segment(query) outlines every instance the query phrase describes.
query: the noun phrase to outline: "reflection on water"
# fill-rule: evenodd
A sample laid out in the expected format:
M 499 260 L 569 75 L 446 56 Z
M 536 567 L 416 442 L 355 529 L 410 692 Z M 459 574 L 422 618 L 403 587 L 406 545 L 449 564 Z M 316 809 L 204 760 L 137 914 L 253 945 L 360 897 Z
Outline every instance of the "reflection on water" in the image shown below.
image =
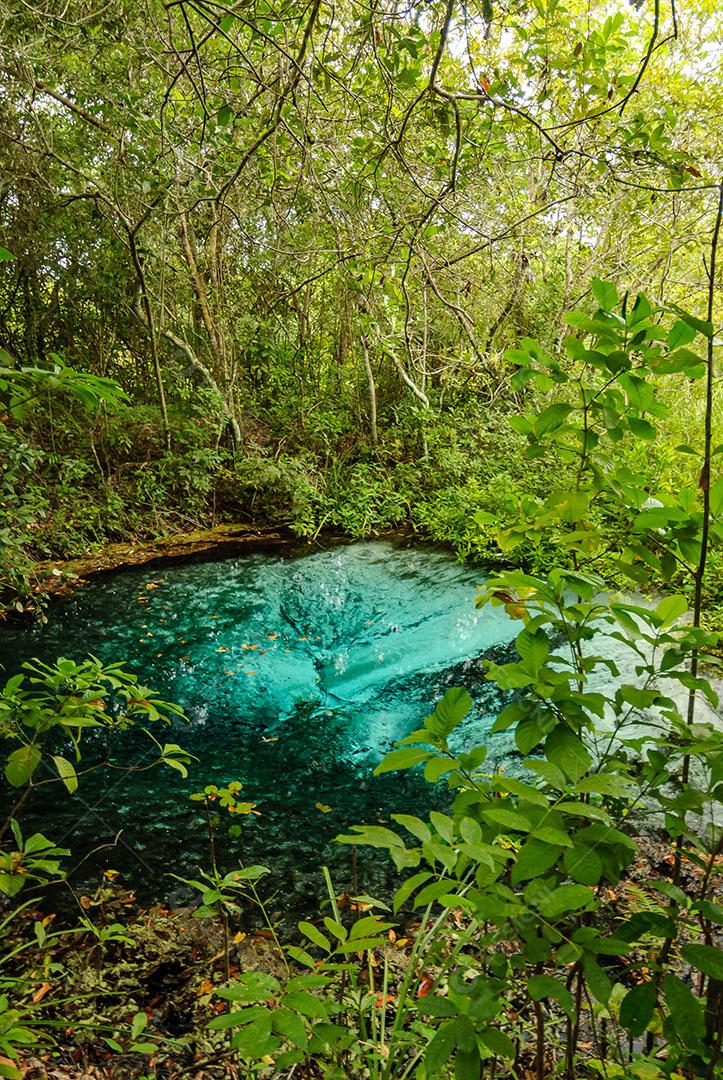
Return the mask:
M 116 867 L 144 900 L 167 895 L 173 887 L 163 871 L 192 875 L 203 862 L 204 833 L 198 805 L 188 802 L 188 794 L 207 783 L 244 782 L 244 796 L 256 802 L 262 816 L 244 819 L 242 839 L 229 842 L 229 858 L 238 847 L 247 859 L 271 864 L 280 907 L 302 910 L 315 906 L 322 861 L 332 865 L 339 886 L 349 885 L 349 851 L 329 843 L 346 824 L 387 820 L 391 812 L 423 810 L 444 799 L 444 791 L 431 789 L 416 775 L 371 776 L 373 767 L 393 742 L 418 725 L 450 685 L 466 685 L 475 700 L 475 710 L 457 735 L 461 746 L 482 740 L 500 706 L 498 692 L 484 681 L 480 656 L 512 639 L 514 627 L 500 610 L 476 611 L 473 598 L 483 572 L 437 552 L 366 541 L 294 558 L 261 554 L 155 570 L 133 570 L 98 579 L 71 599 L 54 605 L 47 627 L 7 626 L 0 631 L 0 661 L 11 671 L 31 655 L 54 661 L 60 654 L 78 659 L 91 652 L 106 661 L 123 661 L 162 695 L 183 705 L 191 723 L 173 736 L 198 758 L 185 782 L 171 769 L 107 778 L 88 777 L 75 797 L 57 795 L 53 825 L 41 814 L 43 830 L 81 854 L 123 830 L 120 848 L 101 852 L 82 866 L 81 884 L 101 866 Z M 368 892 L 383 886 L 386 864 L 382 857 L 360 855 L 360 888 Z M 128 761 L 141 752 L 136 740 L 128 739 Z

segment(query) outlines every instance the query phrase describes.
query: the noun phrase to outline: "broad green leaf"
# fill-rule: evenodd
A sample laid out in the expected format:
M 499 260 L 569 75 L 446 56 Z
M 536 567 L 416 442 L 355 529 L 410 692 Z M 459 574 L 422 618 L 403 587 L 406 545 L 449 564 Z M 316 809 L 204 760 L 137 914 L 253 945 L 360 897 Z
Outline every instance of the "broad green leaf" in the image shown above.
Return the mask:
M 331 952 L 331 944 L 328 938 L 314 925 L 305 921 L 301 921 L 298 925 L 300 931 L 306 937 L 316 946 L 327 952 Z
M 563 849 L 536 839 L 530 838 L 521 848 L 512 871 L 511 879 L 514 885 L 538 876 L 552 867 L 557 861 L 561 854 Z
M 603 872 L 603 865 L 600 858 L 593 848 L 576 842 L 570 850 L 565 852 L 563 859 L 565 868 L 567 872 L 573 880 L 585 885 L 595 885 L 599 882 Z
M 276 978 L 263 972 L 247 972 L 238 977 L 237 981 L 229 987 L 220 989 L 217 992 L 220 997 L 233 1002 L 248 1003 L 264 1002 L 278 997 L 281 990 L 280 984 Z
M 329 1014 L 329 1008 L 325 1002 L 308 991 L 300 990 L 285 994 L 283 1000 L 286 1007 L 301 1015 L 314 1019 L 325 1017 Z M 361 948 L 358 944 L 355 948 Z
M 657 430 L 649 421 L 631 416 L 628 419 L 628 424 L 632 433 L 637 437 L 647 441 L 651 441 L 655 439 L 657 435 Z
M 304 1022 L 298 1014 L 284 1006 L 273 1010 L 272 1015 L 272 1024 L 274 1032 L 282 1036 L 300 1049 L 305 1049 L 308 1043 L 308 1039 Z
M 449 1017 L 457 1015 L 459 1010 L 456 1004 L 448 997 L 444 997 L 436 995 L 430 995 L 421 999 L 418 1004 L 418 1008 L 421 1013 L 425 1015 L 443 1017 Z
M 516 1056 L 516 1047 L 513 1041 L 499 1029 L 492 1027 L 487 1027 L 479 1033 L 479 1039 L 492 1053 L 501 1058 L 511 1060 Z
M 31 745 L 25 745 L 12 752 L 9 756 L 5 768 L 5 775 L 11 785 L 15 787 L 20 787 L 28 783 L 40 762 L 42 755 L 38 747 Z
M 564 773 L 572 783 L 577 783 L 590 767 L 593 760 L 579 737 L 562 725 L 558 725 L 547 738 L 545 746 L 545 756 Z
M 431 879 L 433 875 L 429 872 L 420 872 L 407 879 L 400 887 L 394 895 L 393 906 L 394 913 L 397 914 L 415 891 Z
M 534 426 L 535 434 L 540 437 L 558 428 L 562 425 L 573 410 L 569 404 L 560 402 L 549 406 L 540 414 L 535 421 Z
M 381 826 L 353 826 L 357 831 L 357 835 L 340 835 L 335 838 L 335 842 L 347 844 L 356 844 L 388 849 L 403 848 L 404 844 L 401 838 L 389 829 Z
M 532 835 L 546 843 L 556 845 L 560 847 L 571 848 L 572 842 L 567 834 L 561 829 L 545 825 L 534 828 Z
M 655 614 L 661 621 L 661 625 L 666 626 L 672 625 L 675 622 L 688 610 L 688 601 L 683 595 L 670 595 L 663 598 L 658 604 L 655 610 Z
M 374 771 L 374 775 L 380 775 L 387 772 L 405 770 L 426 761 L 430 756 L 430 752 L 419 748 L 410 747 L 394 750 L 386 754 L 384 758 Z
M 723 509 L 723 477 L 721 477 L 710 486 L 710 506 L 711 514 L 717 517 Z
M 615 285 L 609 282 L 603 281 L 595 276 L 592 281 L 592 291 L 599 306 L 603 311 L 608 312 L 614 310 L 618 303 L 618 294 Z
M 272 1038 L 272 1014 L 270 1011 L 243 1028 L 234 1035 L 231 1046 L 243 1057 L 258 1060 L 269 1054 L 275 1047 L 279 1045 L 278 1040 Z
M 688 323 L 681 320 L 677 320 L 669 331 L 667 337 L 667 342 L 669 350 L 674 350 L 682 346 L 689 344 L 696 336 L 696 329 Z
M 683 947 L 682 952 L 683 959 L 710 978 L 723 982 L 723 949 L 696 943 L 692 943 Z
M 513 831 L 529 832 L 532 827 L 530 820 L 524 815 L 512 809 L 509 809 L 502 805 L 498 806 L 492 806 L 486 805 L 480 811 L 481 815 L 485 820 L 509 829 Z M 503 803 L 503 800 L 495 800 L 501 803 Z
M 544 630 L 538 629 L 532 632 L 525 627 L 518 635 L 516 639 L 517 650 L 522 659 L 527 662 L 533 670 L 538 671 L 545 663 L 549 654 L 550 648 L 549 640 Z
M 471 1049 L 466 1049 L 458 1048 L 455 1058 L 454 1067 L 454 1080 L 479 1080 L 480 1074 L 480 1066 L 481 1062 L 478 1047 Z
M 460 759 L 442 756 L 436 756 L 430 758 L 427 762 L 423 771 L 424 779 L 429 783 L 435 784 L 445 775 L 457 769 L 460 765 Z
M 637 1038 L 641 1036 L 652 1020 L 655 1012 L 657 998 L 656 987 L 653 980 L 633 987 L 622 1000 L 620 1008 L 620 1022 L 629 1032 L 632 1038 Z
M 541 913 L 547 918 L 554 920 L 571 911 L 590 910 L 597 907 L 597 902 L 591 889 L 582 885 L 574 884 L 557 886 L 539 905 Z
M 429 719 L 428 726 L 432 732 L 446 737 L 452 733 L 469 712 L 473 704 L 472 699 L 467 690 L 457 687 L 447 691 L 442 699 L 435 708 L 434 713 Z
M 539 1001 L 547 998 L 551 998 L 559 1003 L 568 1015 L 574 1015 L 574 1001 L 572 995 L 561 980 L 548 975 L 541 975 L 534 975 L 529 978 L 527 985 L 528 992 L 534 1001 Z
M 591 992 L 598 1002 L 604 1005 L 608 1004 L 612 990 L 612 984 L 610 979 L 595 958 L 586 952 L 584 960 L 584 969 L 586 981 Z
M 449 1059 L 457 1044 L 459 1033 L 458 1022 L 453 1019 L 439 1026 L 427 1048 L 424 1057 L 424 1063 L 428 1073 L 435 1073 L 440 1071 Z
M 74 793 L 77 789 L 78 785 L 78 781 L 75 769 L 71 762 L 61 756 L 53 756 L 53 760 L 55 764 L 59 774 L 69 793 Z
M 666 975 L 662 980 L 662 988 L 666 1003 L 675 1029 L 684 1045 L 692 1049 L 698 1049 L 705 1034 L 705 1021 L 701 1003 L 693 994 L 688 986 L 679 978 L 671 973 Z
M 432 837 L 432 832 L 428 824 L 416 816 L 404 814 L 395 814 L 391 817 L 396 823 L 401 825 L 419 840 L 424 843 L 430 841 Z

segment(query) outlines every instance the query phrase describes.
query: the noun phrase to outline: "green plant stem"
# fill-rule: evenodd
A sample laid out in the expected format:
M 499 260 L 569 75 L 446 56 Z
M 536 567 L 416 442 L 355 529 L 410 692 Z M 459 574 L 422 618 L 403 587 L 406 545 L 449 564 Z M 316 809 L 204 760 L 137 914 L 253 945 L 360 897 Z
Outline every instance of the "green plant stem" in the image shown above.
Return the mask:
M 710 330 L 707 343 L 703 462 L 699 482 L 703 495 L 703 511 L 699 558 L 695 574 L 693 614 L 693 626 L 698 629 L 701 623 L 703 590 L 708 558 L 710 533 L 710 480 L 712 456 L 712 427 L 714 403 L 714 330 Z M 715 222 L 711 241 L 708 277 L 707 321 L 713 326 L 717 257 L 717 253 L 723 214 L 723 181 L 721 181 Z M 686 718 L 689 728 L 694 724 L 696 705 L 696 691 L 693 687 L 689 692 Z M 673 878 L 675 884 L 679 884 L 681 868 L 682 836 L 677 842 Z M 697 647 L 691 653 L 690 672 L 692 677 L 697 678 L 699 665 L 699 653 Z M 690 755 L 686 754 L 683 759 L 681 781 L 683 785 L 687 784 L 690 771 Z

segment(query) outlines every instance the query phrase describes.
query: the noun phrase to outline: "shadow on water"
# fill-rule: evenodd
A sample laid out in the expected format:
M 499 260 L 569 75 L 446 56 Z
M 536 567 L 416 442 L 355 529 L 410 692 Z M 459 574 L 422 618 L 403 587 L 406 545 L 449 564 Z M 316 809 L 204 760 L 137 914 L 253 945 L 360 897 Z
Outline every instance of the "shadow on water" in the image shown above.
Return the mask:
M 174 730 L 173 737 L 197 757 L 186 782 L 171 770 L 90 774 L 74 797 L 56 792 L 51 816 L 46 805 L 29 806 L 24 829 L 40 828 L 79 857 L 121 834 L 117 844 L 87 857 L 73 880 L 77 889 L 91 888 L 102 869 L 115 868 L 143 902 L 169 897 L 181 903 L 187 894 L 167 873 L 193 877 L 206 860 L 204 819 L 199 805 L 187 796 L 208 783 L 244 782 L 244 797 L 255 802 L 260 815 L 231 819 L 242 826 L 241 838 L 221 840 L 224 858 L 264 863 L 272 868 L 273 905 L 290 918 L 315 910 L 322 890 L 321 864 L 329 864 L 338 889 L 352 888 L 350 850 L 330 841 L 350 824 L 387 822 L 393 812 L 425 813 L 446 803 L 444 787 L 429 787 L 418 773 L 373 775 L 373 768 L 393 743 L 418 725 L 449 686 L 466 685 L 476 705 L 457 735 L 460 747 L 481 742 L 500 706 L 499 692 L 485 681 L 481 658 L 506 646 L 515 631 L 502 612 L 476 612 L 473 595 L 484 573 L 440 553 L 370 541 L 290 560 L 274 553 L 172 567 L 154 575 L 139 569 L 97 580 L 73 598 L 55 604 L 47 627 L 5 626 L 0 637 L 0 660 L 11 673 L 29 656 L 54 661 L 60 654 L 79 659 L 91 652 L 106 661 L 123 660 L 145 683 L 183 706 L 190 721 Z M 385 855 L 359 850 L 358 888 L 369 893 L 388 891 L 392 875 Z M 146 744 L 133 735 L 123 741 L 124 764 L 141 763 Z

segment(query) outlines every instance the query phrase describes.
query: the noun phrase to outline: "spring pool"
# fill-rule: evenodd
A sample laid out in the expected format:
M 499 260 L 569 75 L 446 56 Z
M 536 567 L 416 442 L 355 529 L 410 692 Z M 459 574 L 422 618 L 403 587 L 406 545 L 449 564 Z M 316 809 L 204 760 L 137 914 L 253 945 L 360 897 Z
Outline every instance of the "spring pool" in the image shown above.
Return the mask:
M 350 824 L 386 821 L 393 812 L 424 812 L 445 802 L 444 786 L 431 787 L 416 773 L 372 775 L 373 768 L 393 743 L 418 725 L 449 686 L 464 685 L 474 698 L 474 709 L 456 735 L 460 747 L 484 740 L 502 701 L 498 690 L 484 679 L 482 658 L 509 644 L 517 629 L 500 609 L 475 610 L 475 593 L 485 571 L 436 550 L 373 541 L 337 546 L 303 555 L 257 554 L 155 569 L 141 568 L 97 577 L 74 596 L 52 604 L 48 625 L 8 624 L 0 628 L 0 661 L 11 674 L 26 659 L 82 658 L 90 652 L 105 661 L 122 661 L 165 698 L 182 705 L 190 722 L 175 729 L 172 737 L 198 758 L 185 781 L 173 770 L 87 776 L 73 797 L 58 789 L 53 798 L 53 815 L 28 807 L 23 828 L 41 828 L 50 838 L 72 849 L 74 861 L 121 833 L 116 846 L 98 851 L 84 862 L 73 878 L 76 889 L 90 889 L 104 868 L 116 869 L 142 902 L 165 898 L 183 902 L 184 892 L 167 872 L 192 877 L 206 861 L 203 812 L 188 796 L 208 784 L 239 780 L 261 814 L 242 818 L 242 837 L 222 840 L 220 861 L 231 869 L 235 855 L 273 868 L 264 890 L 275 897 L 271 906 L 289 915 L 314 909 L 322 889 L 321 864 L 329 864 L 338 890 L 351 888 L 350 850 L 330 841 Z M 385 856 L 360 850 L 357 888 L 366 893 L 385 888 L 390 873 Z M 132 736 L 127 740 L 128 762 L 144 748 Z

